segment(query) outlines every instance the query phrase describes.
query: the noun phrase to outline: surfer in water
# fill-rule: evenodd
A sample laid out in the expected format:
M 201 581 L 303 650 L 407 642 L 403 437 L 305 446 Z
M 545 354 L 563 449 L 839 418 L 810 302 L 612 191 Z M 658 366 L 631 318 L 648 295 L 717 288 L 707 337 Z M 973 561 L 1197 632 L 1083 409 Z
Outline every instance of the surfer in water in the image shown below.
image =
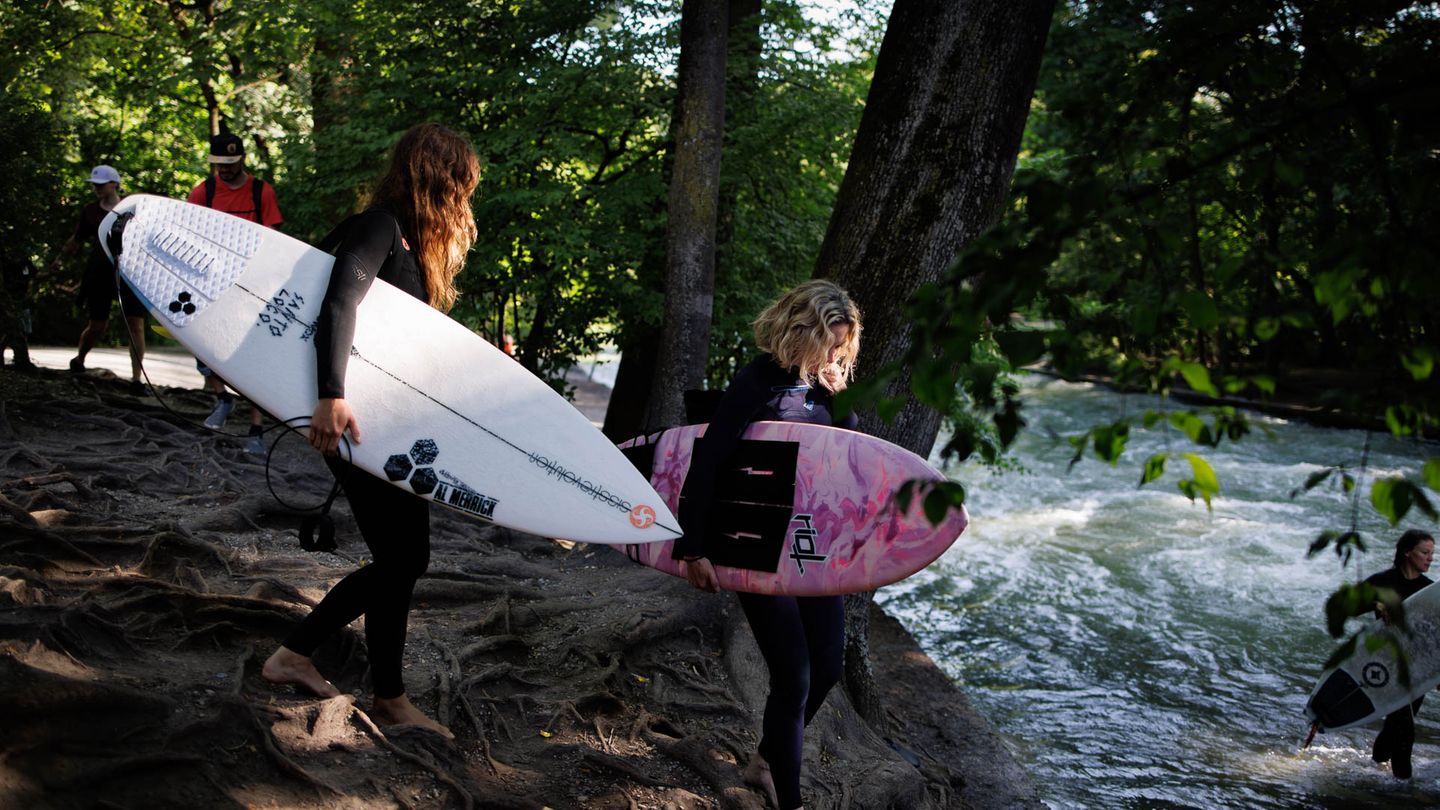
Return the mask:
M 852 375 L 861 333 L 860 312 L 844 290 L 828 280 L 811 280 L 794 288 L 764 310 L 754 323 L 756 341 L 763 354 L 740 370 L 716 407 L 703 441 L 696 450 L 685 485 L 686 507 L 679 516 L 685 537 L 675 542 L 675 553 L 686 561 L 686 576 L 692 587 L 717 593 L 719 585 L 705 546 L 705 528 L 712 503 L 717 466 L 736 448 L 740 435 L 751 422 L 762 420 L 805 422 L 855 429 L 856 417 L 835 418 L 832 396 L 845 388 Z M 785 810 L 801 807 L 800 784 L 803 732 L 842 673 L 844 645 L 844 613 L 842 596 L 801 597 L 736 593 L 767 666 L 770 680 L 759 748 L 743 774 L 747 783 L 763 790 L 774 807 Z
M 309 443 L 322 452 L 340 480 L 372 560 L 337 583 L 263 666 L 262 676 L 275 684 L 296 684 L 324 698 L 340 694 L 314 666 L 311 656 L 326 638 L 363 614 L 374 690 L 373 714 L 380 723 L 417 725 L 453 739 L 450 731 L 414 706 L 406 695 L 401 668 L 413 587 L 429 563 L 429 503 L 339 459 L 342 434 L 349 432 L 349 441 L 360 444 L 363 415 L 352 412 L 345 398 L 345 377 L 355 330 L 358 306 L 377 276 L 444 313 L 456 300 L 455 279 L 477 234 L 470 199 L 479 181 L 479 163 L 468 140 L 446 127 L 428 122 L 409 129 L 396 144 L 387 170 L 377 186 L 369 209 L 342 222 L 322 244 L 333 244 L 336 259 L 315 332 L 318 401 L 309 426 Z
M 1435 542 L 1432 534 L 1411 528 L 1397 540 L 1392 568 L 1367 577 L 1366 582 L 1376 587 L 1393 590 L 1402 601 L 1431 584 L 1432 580 L 1425 575 L 1430 567 L 1434 554 Z M 1378 763 L 1390 762 L 1394 777 L 1408 780 L 1412 775 L 1411 755 L 1415 737 L 1414 718 L 1424 700 L 1422 695 L 1411 704 L 1388 715 L 1373 745 L 1372 759 Z M 1383 604 L 1376 603 L 1376 615 L 1388 624 L 1389 616 Z

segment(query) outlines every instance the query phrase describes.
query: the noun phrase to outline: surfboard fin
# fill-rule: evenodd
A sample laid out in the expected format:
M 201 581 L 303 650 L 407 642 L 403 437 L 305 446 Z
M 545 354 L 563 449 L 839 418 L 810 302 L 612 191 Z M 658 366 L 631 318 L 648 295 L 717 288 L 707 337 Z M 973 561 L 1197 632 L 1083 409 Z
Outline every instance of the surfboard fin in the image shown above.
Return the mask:
M 312 552 L 331 552 L 337 549 L 334 523 L 327 510 L 324 514 L 303 517 L 299 529 L 299 541 L 302 549 Z

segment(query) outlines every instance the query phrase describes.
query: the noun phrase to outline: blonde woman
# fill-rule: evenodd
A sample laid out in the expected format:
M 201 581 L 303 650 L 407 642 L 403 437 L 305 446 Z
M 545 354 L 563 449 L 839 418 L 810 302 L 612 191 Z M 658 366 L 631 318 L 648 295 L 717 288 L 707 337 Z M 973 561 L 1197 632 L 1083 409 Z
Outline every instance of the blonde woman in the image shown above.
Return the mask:
M 445 312 L 456 299 L 455 279 L 477 234 L 469 200 L 479 180 L 479 163 L 468 140 L 446 127 L 427 122 L 409 129 L 396 145 L 388 169 L 378 185 L 370 209 L 343 222 L 322 244 L 335 243 L 336 259 L 315 332 L 318 401 L 309 428 L 309 443 L 326 455 L 342 484 L 372 561 L 341 580 L 263 666 L 262 675 L 271 682 L 296 684 L 324 698 L 339 693 L 318 671 L 309 657 L 327 637 L 364 614 L 374 695 L 373 714 L 381 723 L 419 725 L 451 738 L 451 732 L 416 708 L 406 696 L 401 670 L 413 584 L 427 570 L 429 558 L 429 504 L 336 458 L 343 433 L 355 444 L 362 442 L 361 415 L 352 411 L 345 398 L 345 377 L 358 306 L 376 277 Z
M 854 428 L 855 415 L 836 421 L 831 400 L 851 379 L 861 331 L 861 313 L 844 290 L 829 280 L 812 280 L 799 285 L 769 306 L 754 323 L 757 345 L 764 353 L 740 370 L 719 402 L 687 475 L 684 510 L 678 515 L 686 535 L 675 544 L 676 554 L 686 561 L 687 580 L 697 589 L 714 593 L 720 589 L 704 541 L 717 467 L 735 448 L 742 432 L 754 420 L 803 422 Z M 843 596 L 797 597 L 740 593 L 736 594 L 768 667 L 770 684 L 758 751 L 745 771 L 746 782 L 762 789 L 777 810 L 802 807 L 799 791 L 803 732 L 842 673 L 844 643 Z

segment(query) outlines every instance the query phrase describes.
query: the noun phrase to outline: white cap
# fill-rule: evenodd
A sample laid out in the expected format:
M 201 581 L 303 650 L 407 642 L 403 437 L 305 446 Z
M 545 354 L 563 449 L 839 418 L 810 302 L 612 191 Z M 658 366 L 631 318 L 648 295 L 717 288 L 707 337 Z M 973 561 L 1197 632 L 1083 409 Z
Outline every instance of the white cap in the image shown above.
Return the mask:
M 113 182 L 118 184 L 120 181 L 120 176 L 116 169 L 108 165 L 98 165 L 93 168 L 88 181 L 93 184 L 101 184 Z

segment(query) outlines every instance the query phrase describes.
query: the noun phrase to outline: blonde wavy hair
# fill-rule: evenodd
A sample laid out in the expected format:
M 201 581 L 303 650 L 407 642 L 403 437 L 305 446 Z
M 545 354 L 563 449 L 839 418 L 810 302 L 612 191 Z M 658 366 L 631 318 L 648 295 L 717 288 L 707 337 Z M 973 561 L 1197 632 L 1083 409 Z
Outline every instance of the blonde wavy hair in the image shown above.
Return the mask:
M 393 149 L 389 166 L 374 191 L 371 204 L 381 204 L 396 215 L 405 234 L 415 241 L 415 256 L 424 275 L 430 304 L 439 311 L 448 312 L 458 296 L 455 278 L 463 267 L 466 255 L 478 236 L 470 199 L 479 182 L 480 164 L 468 139 L 454 130 L 436 123 L 422 123 L 412 127 L 404 133 Z
M 862 330 L 860 310 L 843 289 L 831 281 L 816 279 L 800 284 L 766 308 L 753 323 L 757 345 L 763 351 L 770 353 L 782 367 L 798 369 L 801 380 L 808 385 L 818 383 L 832 392 L 842 391 L 852 378 Z M 831 330 L 836 325 L 849 326 L 847 339 L 839 349 L 834 362 L 830 362 L 829 354 L 836 341 Z

